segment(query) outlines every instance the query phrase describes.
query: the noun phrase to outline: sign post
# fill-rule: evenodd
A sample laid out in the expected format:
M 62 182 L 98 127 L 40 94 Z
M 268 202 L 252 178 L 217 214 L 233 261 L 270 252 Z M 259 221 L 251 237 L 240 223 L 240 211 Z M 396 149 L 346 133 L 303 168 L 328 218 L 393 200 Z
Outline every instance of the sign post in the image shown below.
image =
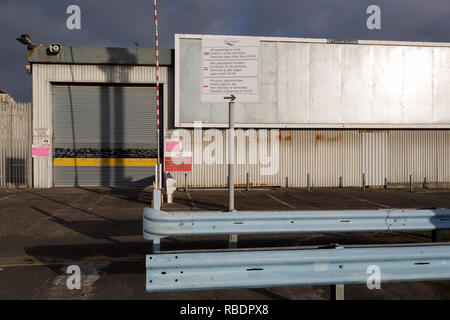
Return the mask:
M 235 211 L 234 202 L 234 130 L 235 122 L 234 111 L 235 101 L 234 103 L 235 96 L 231 95 L 230 97 L 225 97 L 225 99 L 230 99 L 229 106 L 229 133 L 228 139 L 229 145 L 228 150 L 229 148 L 228 157 L 228 175 L 229 179 L 228 182 L 229 196 L 228 211 L 231 212 Z M 232 233 L 229 237 L 229 248 L 237 248 L 237 235 Z
M 235 210 L 234 205 L 234 130 L 235 122 L 234 111 L 235 101 L 234 103 L 235 96 L 231 95 L 230 97 L 224 97 L 224 99 L 230 99 L 229 104 L 229 119 L 228 142 L 228 150 L 229 148 L 228 157 L 228 180 L 229 196 L 228 211 L 231 212 Z
M 228 106 L 229 110 L 228 151 L 228 187 L 229 191 L 228 204 L 228 212 L 235 211 L 234 200 L 234 138 L 235 116 L 234 109 L 236 100 L 240 102 L 257 102 L 259 99 L 258 82 L 259 66 L 259 39 L 254 38 L 212 37 L 206 37 L 202 39 L 201 102 L 223 102 L 224 99 L 229 100 Z M 229 248 L 237 248 L 237 235 L 229 235 Z

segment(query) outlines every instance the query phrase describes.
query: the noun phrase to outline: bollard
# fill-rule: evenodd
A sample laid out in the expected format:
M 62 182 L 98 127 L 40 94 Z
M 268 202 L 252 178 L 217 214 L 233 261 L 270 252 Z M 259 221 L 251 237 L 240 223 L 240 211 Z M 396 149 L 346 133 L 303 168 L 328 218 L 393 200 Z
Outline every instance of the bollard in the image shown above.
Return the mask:
M 187 173 L 185 173 L 184 189 L 185 192 L 189 191 L 187 189 Z
M 307 191 L 310 192 L 310 175 L 311 174 L 307 173 Z
M 168 176 L 166 180 L 166 185 L 167 203 L 169 204 L 173 203 L 173 194 L 176 190 L 176 181 L 169 173 Z
M 413 192 L 412 189 L 412 176 L 410 173 L 409 178 L 409 192 Z
M 385 176 L 384 181 L 384 188 L 387 189 L 387 179 Z
M 286 175 L 285 180 L 285 187 L 288 188 L 288 178 Z
M 423 185 L 423 189 L 427 189 L 427 185 L 426 187 L 427 182 L 427 178 L 425 176 L 424 178 Z
M 249 174 L 247 171 L 246 178 L 246 191 L 249 191 Z
M 365 172 L 364 174 L 363 172 L 362 177 L 363 190 L 365 193 L 366 189 L 366 185 L 365 176 Z
M 343 186 L 342 181 L 342 176 L 340 176 L 339 179 L 339 188 L 342 188 L 342 184 Z

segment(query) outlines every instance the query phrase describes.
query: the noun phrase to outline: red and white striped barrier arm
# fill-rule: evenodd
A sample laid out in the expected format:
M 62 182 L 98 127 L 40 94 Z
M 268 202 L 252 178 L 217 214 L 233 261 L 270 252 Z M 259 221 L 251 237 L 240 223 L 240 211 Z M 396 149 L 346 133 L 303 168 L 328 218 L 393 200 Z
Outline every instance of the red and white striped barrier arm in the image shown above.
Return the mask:
M 156 110 L 157 132 L 157 156 L 158 160 L 155 172 L 155 176 L 159 176 L 157 178 L 158 183 L 157 184 L 157 188 L 160 188 L 161 181 L 160 180 L 159 174 L 160 167 L 159 169 L 160 163 L 160 112 L 159 79 L 160 81 L 159 74 L 160 76 L 159 67 L 159 42 L 158 23 L 157 6 L 157 2 L 158 1 L 154 0 L 154 11 L 155 33 L 155 49 L 156 71 Z

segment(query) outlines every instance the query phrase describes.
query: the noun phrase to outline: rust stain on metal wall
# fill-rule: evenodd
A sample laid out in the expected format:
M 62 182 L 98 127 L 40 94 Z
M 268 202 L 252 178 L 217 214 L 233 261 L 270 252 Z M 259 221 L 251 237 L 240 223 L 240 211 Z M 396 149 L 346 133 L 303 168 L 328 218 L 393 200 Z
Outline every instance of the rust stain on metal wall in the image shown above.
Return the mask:
M 342 140 L 342 136 L 341 134 L 334 136 L 328 137 L 321 134 L 316 134 L 315 139 L 315 143 L 317 144 L 321 142 L 331 143 L 335 143 L 343 141 Z
M 290 135 L 289 135 L 285 137 L 284 140 L 286 144 L 290 144 L 292 140 L 292 136 Z M 281 137 L 281 134 L 278 136 Z

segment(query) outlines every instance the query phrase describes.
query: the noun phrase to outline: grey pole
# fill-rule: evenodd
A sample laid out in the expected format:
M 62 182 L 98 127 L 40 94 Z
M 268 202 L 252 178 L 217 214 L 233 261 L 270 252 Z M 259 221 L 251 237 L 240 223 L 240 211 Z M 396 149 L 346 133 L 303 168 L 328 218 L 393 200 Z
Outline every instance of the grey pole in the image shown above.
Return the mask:
M 412 176 L 410 173 L 409 178 L 409 192 L 412 192 Z
M 228 169 L 228 179 L 229 197 L 228 206 L 229 212 L 235 211 L 234 202 L 234 129 L 235 123 L 234 108 L 235 104 L 234 101 L 229 101 L 229 136 Z M 237 248 L 237 235 L 230 234 L 229 239 L 229 248 Z
M 234 107 L 235 103 L 231 100 L 229 103 L 229 146 L 228 161 L 229 191 L 229 205 L 228 207 L 230 212 L 234 211 L 234 124 L 235 121 L 234 116 Z
M 157 210 L 160 210 L 161 204 L 161 192 L 159 189 L 155 189 L 154 188 L 153 193 L 152 207 Z M 160 250 L 160 239 L 154 239 L 153 242 L 153 249 L 152 253 L 159 252 Z

